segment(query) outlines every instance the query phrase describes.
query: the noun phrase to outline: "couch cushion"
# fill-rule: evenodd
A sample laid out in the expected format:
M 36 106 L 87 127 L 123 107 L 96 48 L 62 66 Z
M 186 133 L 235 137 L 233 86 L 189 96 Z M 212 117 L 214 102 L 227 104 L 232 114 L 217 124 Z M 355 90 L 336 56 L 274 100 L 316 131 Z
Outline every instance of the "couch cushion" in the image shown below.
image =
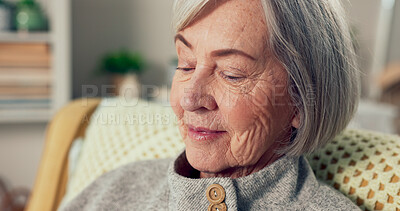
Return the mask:
M 400 141 L 398 136 L 387 135 L 368 131 L 354 130 L 346 130 L 323 148 L 312 154 L 307 157 L 312 168 L 317 178 L 337 189 L 341 192 L 346 195 L 361 208 L 364 210 L 400 210 Z

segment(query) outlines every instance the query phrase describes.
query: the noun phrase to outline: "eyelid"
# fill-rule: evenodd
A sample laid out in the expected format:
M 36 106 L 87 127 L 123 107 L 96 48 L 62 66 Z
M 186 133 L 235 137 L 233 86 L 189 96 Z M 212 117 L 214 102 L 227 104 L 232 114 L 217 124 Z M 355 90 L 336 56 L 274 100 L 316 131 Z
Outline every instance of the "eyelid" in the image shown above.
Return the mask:
M 241 80 L 245 79 L 245 76 L 240 76 L 225 74 L 226 72 L 230 72 L 228 71 L 221 71 L 220 73 L 221 77 L 227 80 L 235 82 L 241 81 Z
M 194 68 L 189 68 L 177 67 L 176 70 L 188 71 L 196 69 Z

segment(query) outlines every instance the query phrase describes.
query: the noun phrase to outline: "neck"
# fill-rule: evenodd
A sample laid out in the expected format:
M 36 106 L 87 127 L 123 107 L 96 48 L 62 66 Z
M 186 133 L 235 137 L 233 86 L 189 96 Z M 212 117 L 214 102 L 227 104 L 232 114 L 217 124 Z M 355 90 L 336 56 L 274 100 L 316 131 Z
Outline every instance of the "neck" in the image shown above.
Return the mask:
M 199 178 L 203 178 L 224 177 L 237 178 L 247 176 L 258 171 L 271 164 L 284 155 L 279 155 L 275 153 L 265 153 L 259 160 L 256 164 L 249 166 L 233 167 L 217 173 L 207 172 L 200 172 Z

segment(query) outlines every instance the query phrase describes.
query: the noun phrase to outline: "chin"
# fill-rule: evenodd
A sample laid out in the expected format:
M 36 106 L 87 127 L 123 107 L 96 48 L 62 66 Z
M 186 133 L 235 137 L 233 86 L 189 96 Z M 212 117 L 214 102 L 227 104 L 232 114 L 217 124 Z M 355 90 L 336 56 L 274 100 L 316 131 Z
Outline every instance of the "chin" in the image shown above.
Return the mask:
M 201 172 L 212 173 L 217 173 L 222 171 L 226 168 L 223 162 L 223 159 L 213 156 L 210 157 L 210 154 L 215 155 L 212 153 L 208 153 L 200 149 L 198 149 L 190 147 L 186 147 L 186 156 L 189 163 L 193 168 Z

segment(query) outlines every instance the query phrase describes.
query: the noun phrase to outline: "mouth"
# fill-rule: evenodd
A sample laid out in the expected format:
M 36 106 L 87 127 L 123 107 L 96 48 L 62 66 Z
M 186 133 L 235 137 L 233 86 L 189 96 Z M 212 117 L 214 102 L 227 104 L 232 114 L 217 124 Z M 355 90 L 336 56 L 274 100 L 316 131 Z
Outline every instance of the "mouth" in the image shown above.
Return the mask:
M 218 138 L 223 135 L 227 131 L 215 130 L 211 129 L 202 127 L 197 127 L 190 125 L 188 125 L 188 136 L 192 139 L 196 141 L 202 141 L 213 140 Z

